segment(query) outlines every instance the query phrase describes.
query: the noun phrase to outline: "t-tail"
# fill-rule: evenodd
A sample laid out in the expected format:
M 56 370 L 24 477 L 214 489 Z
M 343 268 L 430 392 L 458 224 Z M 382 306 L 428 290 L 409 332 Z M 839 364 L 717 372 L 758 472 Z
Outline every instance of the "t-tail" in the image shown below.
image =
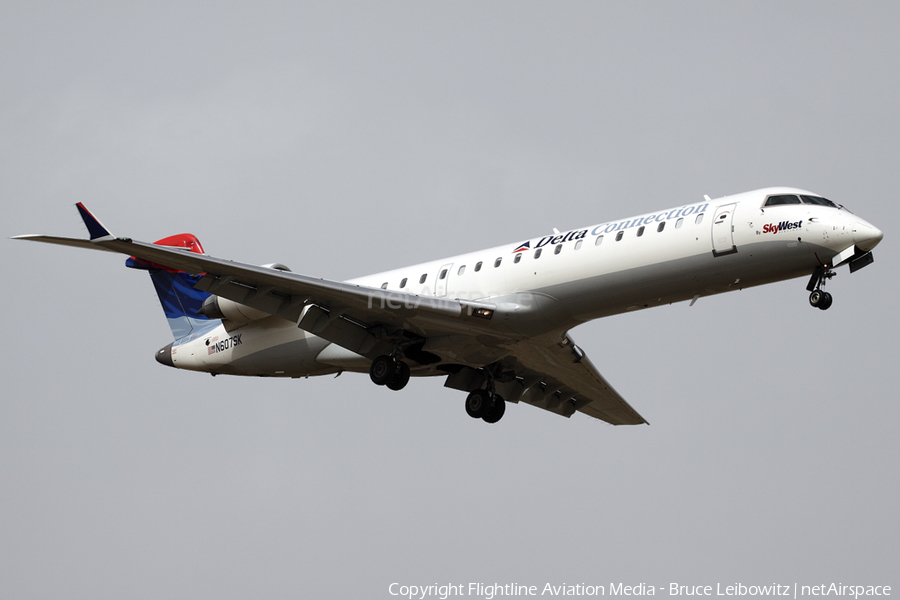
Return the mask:
M 131 257 L 125 262 L 128 267 L 148 271 L 173 334 L 175 346 L 209 333 L 221 324 L 221 319 L 212 319 L 200 313 L 204 300 L 211 294 L 193 288 L 202 275 L 198 275 L 177 271 Z M 153 242 L 158 245 L 182 248 L 190 252 L 205 254 L 198 239 L 193 234 L 179 234 Z

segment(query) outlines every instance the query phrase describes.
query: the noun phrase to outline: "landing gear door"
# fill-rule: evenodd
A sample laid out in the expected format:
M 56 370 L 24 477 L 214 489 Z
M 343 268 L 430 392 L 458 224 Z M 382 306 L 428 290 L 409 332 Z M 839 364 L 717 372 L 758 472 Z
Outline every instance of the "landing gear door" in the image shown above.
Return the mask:
M 724 205 L 717 208 L 713 218 L 712 231 L 713 255 L 717 257 L 738 252 L 734 244 L 733 235 L 733 223 L 734 213 L 737 203 L 732 204 Z
M 435 296 L 440 297 L 446 296 L 448 288 L 448 282 L 450 275 L 450 273 L 453 263 L 449 263 L 440 267 L 435 282 Z

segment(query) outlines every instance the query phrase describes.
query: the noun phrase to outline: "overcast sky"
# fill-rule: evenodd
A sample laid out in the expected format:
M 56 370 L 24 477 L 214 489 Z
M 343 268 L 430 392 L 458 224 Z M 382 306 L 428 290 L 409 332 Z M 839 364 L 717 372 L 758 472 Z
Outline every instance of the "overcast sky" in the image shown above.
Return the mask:
M 808 307 L 805 278 L 597 321 L 571 332 L 607 379 L 652 425 L 614 428 L 578 413 L 569 420 L 526 405 L 511 405 L 501 423 L 489 426 L 464 414 L 464 394 L 443 388 L 440 379 L 415 380 L 399 394 L 374 386 L 363 374 L 294 381 L 216 377 L 164 368 L 152 356 L 172 338 L 149 279 L 110 254 L 2 240 L 3 377 L 0 381 L 0 595 L 4 598 L 389 598 L 388 584 L 483 582 L 626 584 L 832 583 L 899 586 L 897 313 L 898 161 L 900 154 L 900 4 L 892 2 L 317 3 L 9 3 L 0 8 L 0 190 L 3 237 L 26 233 L 86 236 L 73 204 L 82 200 L 115 234 L 150 241 L 189 230 L 215 255 L 251 263 L 283 262 L 298 273 L 343 279 L 505 243 L 770 185 L 801 186 L 839 202 L 886 232 L 872 266 L 851 275 L 844 267 L 827 287 L 836 300 L 827 313 Z

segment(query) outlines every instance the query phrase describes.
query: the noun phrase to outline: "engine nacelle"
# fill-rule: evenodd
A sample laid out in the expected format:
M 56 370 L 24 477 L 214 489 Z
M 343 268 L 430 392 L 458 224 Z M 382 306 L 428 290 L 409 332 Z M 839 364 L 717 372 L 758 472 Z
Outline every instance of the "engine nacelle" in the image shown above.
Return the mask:
M 212 319 L 225 319 L 234 322 L 242 322 L 260 319 L 271 316 L 271 314 L 231 300 L 213 295 L 205 299 L 199 311 L 199 313 Z M 274 263 L 263 265 L 263 267 L 290 272 L 289 268 L 279 263 Z
M 213 295 L 210 295 L 203 303 L 199 311 L 199 313 L 212 319 L 225 319 L 234 322 L 242 322 L 255 320 L 271 316 L 269 313 L 235 302 L 231 300 Z

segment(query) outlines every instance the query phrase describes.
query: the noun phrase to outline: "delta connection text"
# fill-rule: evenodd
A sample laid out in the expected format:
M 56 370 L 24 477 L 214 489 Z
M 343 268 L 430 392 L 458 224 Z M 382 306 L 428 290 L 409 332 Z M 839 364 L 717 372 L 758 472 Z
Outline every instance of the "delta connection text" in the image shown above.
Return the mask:
M 638 596 L 664 595 L 675 596 L 784 596 L 796 599 L 802 597 L 832 596 L 858 599 L 862 597 L 879 596 L 891 596 L 891 587 L 882 585 L 847 585 L 840 583 L 821 583 L 816 585 L 784 584 L 774 583 L 758 585 L 754 584 L 734 583 L 707 585 L 690 585 L 671 583 L 666 586 L 656 586 L 644 583 L 630 585 L 621 583 L 599 584 L 589 584 L 547 583 L 541 586 L 515 583 L 475 583 L 410 585 L 394 582 L 389 585 L 389 595 L 398 597 L 421 600 L 432 598 L 443 600 L 453 597 L 468 596 L 492 600 L 496 598 L 522 596 Z
M 532 245 L 532 240 L 526 241 L 515 248 L 514 253 L 540 248 L 549 245 L 553 246 L 562 243 L 584 239 L 587 235 L 597 236 L 636 227 L 643 227 L 655 223 L 659 223 L 696 214 L 704 213 L 709 207 L 709 203 L 700 203 L 671 210 L 613 222 L 604 223 L 589 229 L 575 230 L 563 233 L 542 237 Z

